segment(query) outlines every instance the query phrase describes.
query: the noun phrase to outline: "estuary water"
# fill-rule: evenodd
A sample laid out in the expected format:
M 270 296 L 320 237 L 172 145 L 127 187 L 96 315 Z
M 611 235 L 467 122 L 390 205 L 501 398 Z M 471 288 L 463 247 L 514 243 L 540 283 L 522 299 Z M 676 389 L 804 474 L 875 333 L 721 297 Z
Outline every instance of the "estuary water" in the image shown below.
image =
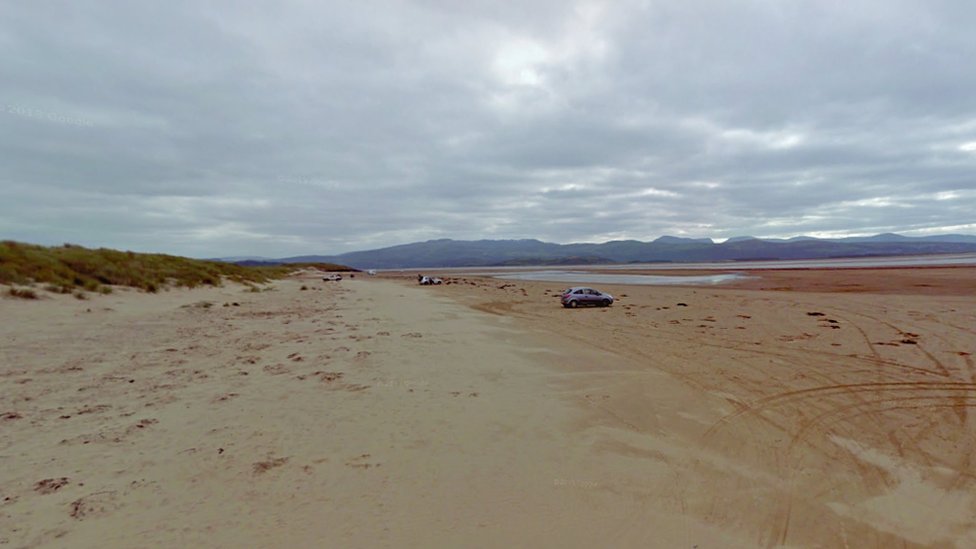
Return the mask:
M 868 257 L 798 260 L 719 261 L 715 262 L 683 263 L 618 264 L 592 267 L 602 270 L 631 270 L 638 269 L 661 270 L 718 270 L 751 269 L 806 269 L 829 268 L 862 268 L 955 266 L 976 265 L 976 254 L 968 254 Z
M 512 280 L 543 281 L 574 283 L 647 285 L 713 285 L 745 278 L 743 274 L 732 273 L 713 275 L 677 276 L 644 275 L 636 274 L 613 274 L 578 271 L 541 270 L 543 271 L 529 271 L 492 275 L 496 278 Z
M 807 260 L 731 261 L 720 262 L 593 265 L 580 266 L 566 270 L 549 269 L 542 267 L 493 268 L 490 272 L 476 273 L 501 279 L 575 283 L 655 285 L 715 285 L 750 277 L 739 270 L 789 269 L 913 267 L 957 266 L 976 265 L 976 254 L 846 258 Z M 707 270 L 725 271 L 721 274 L 709 275 L 673 276 L 634 274 L 616 274 L 611 271 L 629 271 L 642 270 L 664 271 L 669 270 Z

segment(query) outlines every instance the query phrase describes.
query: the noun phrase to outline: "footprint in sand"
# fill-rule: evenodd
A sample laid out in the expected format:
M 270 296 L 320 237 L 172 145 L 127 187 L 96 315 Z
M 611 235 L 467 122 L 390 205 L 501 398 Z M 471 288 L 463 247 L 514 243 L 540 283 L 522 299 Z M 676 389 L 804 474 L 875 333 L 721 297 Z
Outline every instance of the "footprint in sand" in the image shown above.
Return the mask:
M 91 414 L 99 413 L 107 410 L 111 408 L 110 405 L 99 404 L 94 406 L 86 406 L 76 412 L 76 415 L 80 415 Z
M 346 375 L 342 372 L 324 372 L 320 371 L 312 374 L 319 377 L 320 381 L 327 383 L 331 383 L 340 379 Z
M 346 466 L 357 468 L 368 469 L 372 467 L 379 467 L 382 465 L 379 463 L 371 463 L 367 461 L 371 457 L 370 454 L 362 454 L 346 462 Z
M 159 423 L 159 420 L 154 418 L 149 418 L 141 420 L 129 428 L 129 431 L 136 429 L 143 429 L 149 426 Z
M 70 508 L 70 516 L 77 520 L 82 520 L 86 518 L 102 516 L 106 515 L 120 507 L 116 491 L 103 491 L 93 493 L 78 499 L 72 502 Z
M 265 372 L 271 375 L 279 375 L 288 373 L 292 370 L 285 365 L 278 363 L 280 364 L 268 365 L 264 366 L 263 369 Z
M 345 374 L 342 372 L 334 372 L 316 371 L 307 375 L 298 375 L 296 379 L 304 380 L 310 377 L 314 377 L 325 383 L 332 383 L 343 378 Z
M 282 457 L 280 458 L 270 458 L 264 461 L 256 462 L 252 465 L 253 474 L 257 475 L 262 474 L 271 469 L 282 466 L 287 463 L 290 458 L 288 457 Z
M 53 493 L 59 490 L 63 487 L 70 483 L 68 477 L 61 477 L 59 478 L 54 478 L 44 479 L 35 483 L 34 490 L 40 494 L 45 495 Z

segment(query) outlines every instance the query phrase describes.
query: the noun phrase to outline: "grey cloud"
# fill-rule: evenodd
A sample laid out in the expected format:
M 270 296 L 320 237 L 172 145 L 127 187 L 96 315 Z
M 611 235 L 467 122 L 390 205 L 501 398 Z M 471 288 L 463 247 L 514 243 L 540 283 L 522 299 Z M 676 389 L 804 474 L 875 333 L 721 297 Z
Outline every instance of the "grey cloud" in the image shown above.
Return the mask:
M 937 231 L 976 232 L 976 153 L 962 146 L 976 141 L 976 71 L 972 67 L 976 10 L 969 2 L 613 2 L 409 2 L 373 3 L 292 1 L 273 6 L 258 2 L 78 3 L 39 1 L 0 6 L 0 187 L 0 237 L 47 243 L 73 242 L 204 256 L 333 253 L 429 238 L 540 238 L 560 242 L 656 237 L 665 234 L 718 237 Z

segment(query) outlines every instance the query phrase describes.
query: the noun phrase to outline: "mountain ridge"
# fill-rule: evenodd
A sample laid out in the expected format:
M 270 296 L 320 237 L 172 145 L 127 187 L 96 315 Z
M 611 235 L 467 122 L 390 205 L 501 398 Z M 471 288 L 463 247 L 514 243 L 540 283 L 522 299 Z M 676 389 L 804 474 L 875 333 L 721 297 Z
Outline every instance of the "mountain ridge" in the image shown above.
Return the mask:
M 976 252 L 976 236 L 956 234 L 915 237 L 885 233 L 873 236 L 829 239 L 801 236 L 784 239 L 764 239 L 743 236 L 716 243 L 711 239 L 662 236 L 653 241 L 623 240 L 594 243 L 555 244 L 536 239 L 472 240 L 437 239 L 333 255 L 303 255 L 270 260 L 277 263 L 321 262 L 338 263 L 362 269 L 384 269 L 529 265 L 555 265 L 607 263 L 634 263 L 812 259 L 965 253 Z

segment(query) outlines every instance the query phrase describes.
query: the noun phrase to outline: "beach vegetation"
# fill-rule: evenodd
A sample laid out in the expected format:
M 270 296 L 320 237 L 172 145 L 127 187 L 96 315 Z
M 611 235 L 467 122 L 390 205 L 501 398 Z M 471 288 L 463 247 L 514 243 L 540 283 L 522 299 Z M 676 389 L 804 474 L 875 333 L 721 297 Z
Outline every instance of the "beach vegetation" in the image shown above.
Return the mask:
M 299 264 L 248 266 L 209 260 L 202 260 L 164 254 L 140 253 L 103 248 L 91 249 L 74 244 L 50 247 L 3 240 L 0 244 L 0 284 L 29 286 L 40 283 L 49 292 L 68 294 L 77 291 L 107 294 L 111 292 L 111 286 L 123 286 L 136 288 L 152 293 L 172 287 L 221 286 L 226 280 L 248 285 L 254 291 L 262 291 L 256 286 L 267 284 L 276 279 L 284 277 L 297 268 L 315 268 L 326 271 L 350 270 L 345 266 L 330 264 Z
M 31 289 L 27 288 L 15 288 L 13 287 L 8 290 L 8 295 L 18 298 L 27 299 L 39 299 L 35 291 Z

